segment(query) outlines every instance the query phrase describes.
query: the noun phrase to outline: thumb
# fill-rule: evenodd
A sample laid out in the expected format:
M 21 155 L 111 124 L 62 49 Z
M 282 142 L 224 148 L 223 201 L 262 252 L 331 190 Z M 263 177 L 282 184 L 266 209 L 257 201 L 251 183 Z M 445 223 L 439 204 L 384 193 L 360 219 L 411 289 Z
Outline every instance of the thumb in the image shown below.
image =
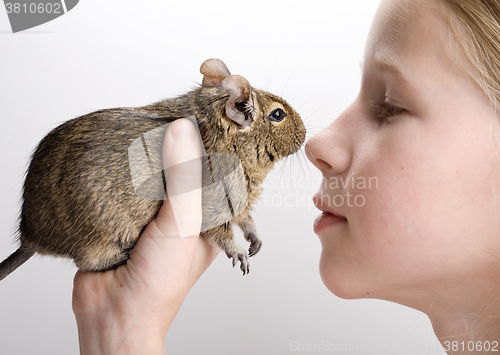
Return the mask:
M 187 119 L 178 119 L 170 124 L 165 135 L 162 154 L 166 182 L 167 197 L 156 219 L 157 226 L 165 237 L 184 237 L 198 235 L 201 229 L 202 217 L 202 209 L 201 205 L 202 189 L 201 141 L 198 132 L 191 121 Z
M 202 218 L 201 185 L 202 181 L 201 152 L 201 144 L 199 134 L 189 119 L 178 119 L 170 124 L 164 137 L 162 152 L 163 165 L 167 182 L 167 197 L 160 209 L 157 216 L 146 227 L 132 253 L 128 269 L 133 270 L 136 275 L 140 275 L 140 280 L 170 280 L 170 286 L 177 285 L 185 285 L 187 272 L 191 269 L 192 261 L 198 244 Z M 163 276 L 150 278 L 152 268 L 156 276 L 160 274 Z M 180 237 L 193 237 L 183 239 Z

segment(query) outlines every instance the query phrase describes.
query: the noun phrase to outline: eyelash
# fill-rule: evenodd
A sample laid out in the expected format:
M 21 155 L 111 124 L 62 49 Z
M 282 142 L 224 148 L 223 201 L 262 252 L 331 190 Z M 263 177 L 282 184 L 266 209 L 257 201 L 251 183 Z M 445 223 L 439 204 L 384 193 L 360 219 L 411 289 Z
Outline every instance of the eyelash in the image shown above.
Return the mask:
M 379 121 L 386 120 L 394 116 L 399 115 L 405 112 L 406 112 L 406 110 L 402 108 L 395 107 L 384 101 L 385 102 L 371 102 L 371 104 L 374 110 L 375 116 Z

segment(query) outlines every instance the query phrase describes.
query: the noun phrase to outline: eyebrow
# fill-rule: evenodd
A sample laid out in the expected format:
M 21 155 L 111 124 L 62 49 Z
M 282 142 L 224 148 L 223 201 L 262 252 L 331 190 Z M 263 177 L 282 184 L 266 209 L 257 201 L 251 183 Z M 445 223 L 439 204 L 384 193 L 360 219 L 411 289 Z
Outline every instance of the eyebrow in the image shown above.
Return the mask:
M 376 69 L 383 72 L 387 72 L 391 75 L 398 81 L 407 86 L 411 88 L 412 86 L 408 80 L 404 75 L 396 63 L 392 60 L 386 57 L 379 57 L 375 58 L 373 62 Z

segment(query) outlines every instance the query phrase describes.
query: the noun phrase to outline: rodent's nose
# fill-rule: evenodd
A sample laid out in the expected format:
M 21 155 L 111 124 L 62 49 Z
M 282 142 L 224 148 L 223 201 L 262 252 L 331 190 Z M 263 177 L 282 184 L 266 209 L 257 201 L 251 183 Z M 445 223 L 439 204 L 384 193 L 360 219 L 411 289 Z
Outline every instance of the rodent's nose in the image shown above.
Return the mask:
M 306 134 L 307 132 L 305 126 L 303 125 L 299 131 L 298 135 L 300 144 L 301 147 L 304 143 L 306 138 Z
M 296 153 L 303 145 L 305 141 L 306 137 L 306 129 L 303 125 L 300 129 L 298 129 L 294 137 L 289 151 L 284 154 L 288 155 Z

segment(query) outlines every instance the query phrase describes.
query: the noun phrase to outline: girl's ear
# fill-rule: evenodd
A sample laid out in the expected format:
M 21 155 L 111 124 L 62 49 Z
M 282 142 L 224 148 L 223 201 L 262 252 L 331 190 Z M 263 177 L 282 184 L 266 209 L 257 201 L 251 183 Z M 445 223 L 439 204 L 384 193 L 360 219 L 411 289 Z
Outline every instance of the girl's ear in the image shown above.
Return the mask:
M 253 120 L 252 115 L 248 112 L 248 107 L 253 107 L 253 100 L 251 87 L 248 81 L 243 77 L 239 75 L 231 75 L 225 64 L 220 59 L 207 59 L 200 68 L 200 71 L 203 75 L 202 87 L 208 87 L 212 86 L 221 87 L 228 92 L 229 98 L 226 104 L 226 114 L 230 119 L 238 124 L 242 128 L 250 126 Z

